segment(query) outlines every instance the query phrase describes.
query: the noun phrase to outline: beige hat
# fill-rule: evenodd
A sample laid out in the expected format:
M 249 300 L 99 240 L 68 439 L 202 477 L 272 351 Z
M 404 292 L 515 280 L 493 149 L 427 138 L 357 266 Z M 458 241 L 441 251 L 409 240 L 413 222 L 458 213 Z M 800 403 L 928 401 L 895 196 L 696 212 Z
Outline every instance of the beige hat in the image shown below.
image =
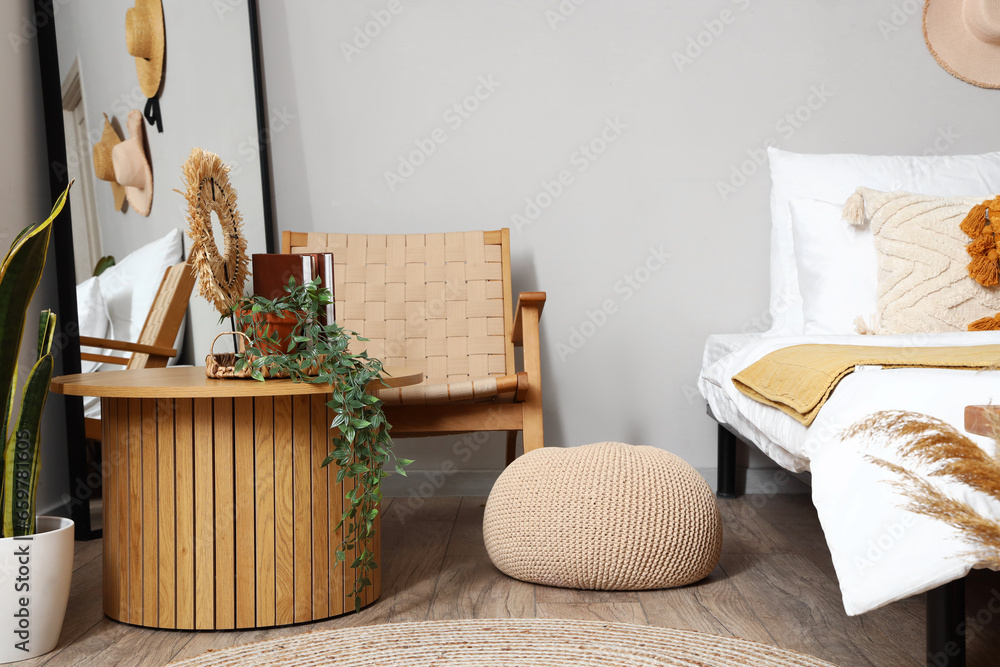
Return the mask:
M 140 111 L 133 110 L 129 113 L 127 126 L 129 138 L 112 148 L 112 162 L 116 180 L 124 186 L 125 194 L 130 204 L 136 212 L 144 216 L 149 216 L 153 192 L 153 183 L 151 167 L 145 152 L 143 140 L 143 119 Z
M 112 149 L 122 141 L 117 132 L 109 121 L 108 116 L 104 113 L 105 125 L 101 139 L 93 147 L 93 162 L 96 176 L 101 180 L 110 182 L 114 198 L 115 210 L 121 210 L 125 200 L 125 191 L 123 186 L 116 180 L 112 160 Z
M 126 11 L 126 43 L 129 54 L 135 58 L 138 77 L 142 93 L 149 98 L 156 97 L 160 87 L 163 69 L 165 46 L 165 34 L 163 12 L 161 0 L 136 0 L 134 7 Z
M 941 67 L 957 78 L 984 88 L 1000 89 L 1000 3 L 995 0 L 928 0 L 924 10 L 923 23 L 924 36 L 930 51 Z

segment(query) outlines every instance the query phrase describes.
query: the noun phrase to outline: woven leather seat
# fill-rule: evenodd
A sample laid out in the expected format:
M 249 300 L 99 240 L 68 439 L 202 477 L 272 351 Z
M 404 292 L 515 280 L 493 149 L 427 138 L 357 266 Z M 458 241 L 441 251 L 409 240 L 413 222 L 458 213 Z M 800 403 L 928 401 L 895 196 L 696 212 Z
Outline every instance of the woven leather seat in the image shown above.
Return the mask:
M 538 324 L 545 293 L 523 293 L 515 310 L 510 289 L 509 230 L 491 232 L 476 231 L 439 234 L 380 235 L 284 232 L 283 253 L 332 252 L 334 256 L 336 317 L 339 324 L 369 340 L 351 344 L 354 352 L 365 350 L 389 366 L 403 366 L 423 370 L 426 379 L 422 384 L 396 389 L 378 389 L 374 393 L 385 402 L 394 437 L 487 430 L 508 432 L 508 461 L 512 460 L 516 433 L 523 429 L 525 452 L 543 445 Z M 514 345 L 524 346 L 525 371 L 517 373 L 514 367 Z
M 682 586 L 702 579 L 714 569 L 721 555 L 722 525 L 718 507 L 708 484 L 689 464 L 665 450 L 608 442 L 579 447 L 541 449 L 517 460 L 501 474 L 487 501 L 484 518 L 484 539 L 490 559 L 505 574 L 527 582 L 570 588 L 601 590 L 640 590 Z

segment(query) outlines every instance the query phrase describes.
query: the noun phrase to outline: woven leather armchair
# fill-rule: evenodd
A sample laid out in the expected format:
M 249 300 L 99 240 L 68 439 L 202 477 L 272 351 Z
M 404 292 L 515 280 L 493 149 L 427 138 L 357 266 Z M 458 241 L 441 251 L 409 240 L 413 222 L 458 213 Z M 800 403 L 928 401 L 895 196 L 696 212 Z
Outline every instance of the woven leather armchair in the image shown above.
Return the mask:
M 538 323 L 545 300 L 545 292 L 520 293 L 516 308 L 512 304 L 509 229 L 437 234 L 378 235 L 283 232 L 283 253 L 328 252 L 334 253 L 336 318 L 339 324 L 370 340 L 359 345 L 388 365 L 418 368 L 426 375 L 423 383 L 410 387 L 378 390 L 395 437 L 427 436 L 478 431 L 507 431 L 507 463 L 514 459 L 517 432 L 522 431 L 525 452 L 544 445 Z M 514 346 L 523 346 L 524 371 L 515 371 Z

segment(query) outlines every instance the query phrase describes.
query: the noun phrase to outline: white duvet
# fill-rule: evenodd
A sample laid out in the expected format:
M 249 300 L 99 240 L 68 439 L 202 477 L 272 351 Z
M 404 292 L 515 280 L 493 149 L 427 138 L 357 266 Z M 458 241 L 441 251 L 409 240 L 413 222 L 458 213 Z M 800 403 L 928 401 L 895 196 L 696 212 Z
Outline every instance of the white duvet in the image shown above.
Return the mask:
M 737 429 L 779 464 L 793 471 L 812 470 L 812 496 L 833 558 L 847 614 L 856 615 L 962 577 L 980 564 L 967 553 L 971 548 L 957 532 L 941 523 L 900 509 L 905 500 L 887 482 L 891 474 L 864 459 L 867 454 L 898 462 L 893 443 L 842 438 L 843 430 L 865 417 L 880 410 L 906 410 L 938 417 L 963 431 L 965 405 L 1000 403 L 1000 371 L 925 369 L 888 369 L 865 366 L 843 379 L 808 429 L 776 409 L 758 403 L 740 393 L 731 381 L 733 375 L 774 350 L 793 345 L 819 343 L 891 346 L 935 346 L 1000 344 L 1000 332 L 898 336 L 834 336 L 742 337 L 738 348 L 704 367 L 698 385 L 717 418 Z M 1000 504 L 959 485 L 939 482 L 946 491 L 976 507 L 980 511 L 1000 521 Z M 993 451 L 990 439 L 970 435 L 988 451 Z M 715 340 L 711 347 L 718 351 L 721 342 Z

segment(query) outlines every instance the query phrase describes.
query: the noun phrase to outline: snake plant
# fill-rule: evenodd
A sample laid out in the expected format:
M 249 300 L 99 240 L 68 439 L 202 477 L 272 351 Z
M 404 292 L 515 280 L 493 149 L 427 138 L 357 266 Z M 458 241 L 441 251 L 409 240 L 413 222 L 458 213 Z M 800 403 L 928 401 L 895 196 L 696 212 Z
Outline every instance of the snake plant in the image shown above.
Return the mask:
M 35 525 L 35 500 L 40 463 L 39 452 L 39 436 L 42 413 L 48 393 L 53 370 L 52 343 L 55 330 L 56 315 L 47 310 L 40 313 L 36 361 L 28 376 L 21 394 L 21 406 L 14 421 L 14 400 L 17 387 L 18 359 L 28 307 L 41 278 L 51 235 L 52 224 L 64 206 L 71 183 L 57 200 L 48 218 L 40 225 L 30 225 L 18 234 L 0 265 L 0 405 L 5 406 L 0 415 L 4 447 L 0 465 L 0 497 L 2 501 L 2 538 L 34 534 Z

